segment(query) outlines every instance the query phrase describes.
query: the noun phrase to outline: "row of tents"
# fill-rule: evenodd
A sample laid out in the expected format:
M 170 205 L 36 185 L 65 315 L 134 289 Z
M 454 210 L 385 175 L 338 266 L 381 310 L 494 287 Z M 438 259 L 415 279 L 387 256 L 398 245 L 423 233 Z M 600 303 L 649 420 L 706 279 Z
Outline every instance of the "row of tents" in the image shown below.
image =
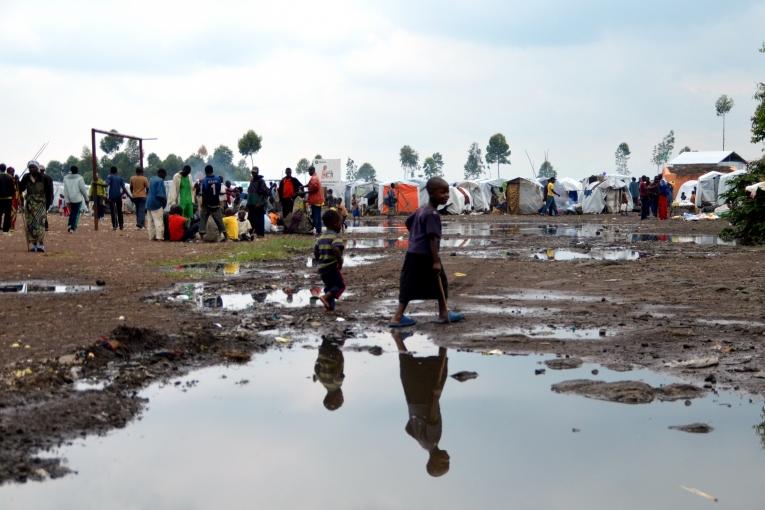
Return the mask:
M 450 197 L 444 211 L 449 214 L 489 213 L 495 208 L 510 214 L 536 214 L 542 206 L 545 179 L 536 180 L 523 177 L 516 177 L 511 179 L 477 180 L 465 180 L 450 184 Z M 592 182 L 582 181 L 566 177 L 556 178 L 555 190 L 558 195 L 554 197 L 558 211 L 586 214 L 614 213 L 633 210 L 636 206 L 629 190 L 632 177 L 614 174 L 602 176 Z M 376 209 L 382 214 L 388 213 L 388 206 L 383 202 L 391 186 L 395 182 L 396 206 L 398 214 L 409 214 L 428 201 L 425 180 L 415 180 L 406 181 L 374 182 L 353 182 L 345 185 L 344 198 L 346 204 L 351 204 L 354 197 L 361 203 Z M 696 188 L 695 205 L 701 207 L 706 205 L 719 206 L 724 204 L 723 194 L 730 188 L 731 180 L 746 170 L 737 170 L 729 173 L 714 171 L 701 175 L 698 179 L 685 182 L 680 188 L 674 190 L 674 198 L 678 201 L 684 192 L 687 200 Z

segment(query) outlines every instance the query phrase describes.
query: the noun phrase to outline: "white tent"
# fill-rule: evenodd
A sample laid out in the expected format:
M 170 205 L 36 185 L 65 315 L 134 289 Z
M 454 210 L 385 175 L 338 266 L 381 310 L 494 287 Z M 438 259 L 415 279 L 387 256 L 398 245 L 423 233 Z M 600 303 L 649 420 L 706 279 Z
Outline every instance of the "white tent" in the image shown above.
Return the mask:
M 461 191 L 455 186 L 449 185 L 449 199 L 446 205 L 439 208 L 439 211 L 445 212 L 446 214 L 457 215 L 469 212 L 471 207 L 466 200 L 466 194 L 469 198 L 470 194 L 466 190 L 462 189 Z M 419 195 L 420 203 L 423 204 L 427 204 L 429 200 L 427 191 L 424 185 L 420 189 Z
M 614 213 L 624 210 L 623 200 L 626 200 L 627 211 L 633 209 L 633 202 L 629 192 L 627 176 L 609 175 L 602 181 L 597 181 L 589 184 L 586 189 L 584 198 L 582 202 L 582 209 L 584 214 L 599 214 L 605 211 L 609 213 Z
M 721 196 L 725 193 L 729 191 L 732 186 L 731 181 L 733 178 L 746 173 L 746 170 L 738 170 L 733 172 L 725 174 L 720 176 L 718 184 L 717 197 L 717 206 L 722 205 L 726 202 Z
M 724 173 L 716 171 L 711 171 L 698 178 L 697 192 L 696 197 L 696 206 L 699 207 L 705 202 L 713 205 L 717 203 L 717 198 L 719 182 L 721 176 L 725 175 Z
M 690 202 L 690 198 L 692 194 L 694 189 L 697 188 L 698 182 L 697 180 L 691 180 L 684 182 L 676 192 L 675 195 L 675 202 L 681 202 L 680 198 L 684 192 L 686 196 L 686 202 Z
M 478 181 L 462 181 L 455 184 L 456 186 L 469 193 L 471 201 L 471 210 L 478 212 L 490 212 L 491 195 L 490 186 L 482 186 Z
M 566 210 L 569 206 L 582 202 L 584 187 L 581 182 L 571 178 L 565 177 L 561 178 L 557 178 L 554 187 L 555 192 L 561 196 L 555 196 L 556 207 L 560 210 Z M 546 186 L 546 182 L 542 184 Z

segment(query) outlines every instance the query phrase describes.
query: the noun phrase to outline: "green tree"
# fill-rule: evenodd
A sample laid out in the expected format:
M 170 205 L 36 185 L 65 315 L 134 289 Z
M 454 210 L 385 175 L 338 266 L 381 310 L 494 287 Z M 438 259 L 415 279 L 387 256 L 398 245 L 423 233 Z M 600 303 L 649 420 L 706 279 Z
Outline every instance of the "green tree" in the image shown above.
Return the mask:
M 485 160 L 489 164 L 497 163 L 497 176 L 499 179 L 499 168 L 500 164 L 510 164 L 510 160 L 508 158 L 511 153 L 509 146 L 504 135 L 500 133 L 498 133 L 491 136 L 486 150 Z
M 311 166 L 309 161 L 305 158 L 301 158 L 296 165 L 295 169 L 295 173 L 298 175 L 307 174 L 309 167 Z
M 140 152 L 140 148 L 138 140 L 129 139 L 126 144 L 123 150 L 128 160 L 132 163 L 133 169 L 139 166 L 141 156 Z
M 365 162 L 358 168 L 357 177 L 362 180 L 369 181 L 376 181 L 376 171 L 374 167 L 369 163 Z
M 422 167 L 422 173 L 424 177 L 428 179 L 434 177 L 442 176 L 443 174 L 442 169 L 444 165 L 442 155 L 436 151 L 432 156 L 425 158 Z
M 346 162 L 346 182 L 352 182 L 358 180 L 358 168 L 353 159 L 349 157 Z
M 191 167 L 191 172 L 192 178 L 199 177 L 203 175 L 204 171 L 205 161 L 201 155 L 199 151 L 196 153 L 191 155 L 184 161 L 184 165 L 187 165 Z M 205 153 L 207 152 L 205 148 Z
M 63 180 L 63 177 L 69 173 L 69 168 L 62 163 L 56 160 L 52 160 L 47 163 L 46 167 L 46 175 L 50 176 L 54 181 L 59 181 Z
M 313 159 L 314 159 L 314 161 L 323 159 L 323 156 L 320 154 L 316 154 Z
M 120 147 L 124 140 L 122 137 L 110 135 L 107 135 L 102 138 L 99 145 L 103 152 L 109 155 L 119 150 Z M 118 133 L 113 129 L 109 131 L 112 133 Z
M 208 159 L 208 163 L 213 166 L 217 174 L 227 179 L 233 179 L 234 169 L 233 161 L 234 157 L 233 151 L 228 147 L 224 145 L 220 145 L 213 150 L 212 156 Z
M 662 166 L 668 162 L 673 151 L 675 142 L 674 132 L 672 129 L 662 140 L 662 141 L 653 148 L 651 161 L 657 166 L 657 172 L 660 173 Z
M 619 144 L 615 153 L 615 162 L 617 173 L 624 175 L 630 175 L 628 168 L 628 163 L 631 153 L 629 146 L 625 141 Z
M 693 150 L 687 145 L 680 149 L 679 154 L 682 154 L 686 152 L 690 152 Z
M 147 165 L 145 168 L 145 174 L 149 177 L 156 175 L 157 170 L 161 167 L 162 161 L 156 153 L 152 152 L 147 157 Z
M 730 112 L 735 102 L 727 95 L 723 94 L 717 100 L 715 104 L 716 114 L 718 117 L 722 117 L 723 125 L 722 145 L 722 149 L 725 150 L 725 119 L 726 115 Z
M 548 179 L 552 177 L 556 177 L 557 174 L 552 164 L 546 159 L 541 165 L 538 172 L 538 178 L 544 178 Z
M 178 156 L 172 153 L 171 153 L 161 163 L 160 167 L 165 169 L 168 177 L 172 177 L 176 173 L 182 169 L 184 163 L 182 159 Z
M 400 150 L 400 157 L 399 157 L 401 166 L 404 173 L 404 179 L 407 179 L 407 171 L 409 171 L 413 179 L 414 173 L 419 164 L 419 156 L 417 152 L 408 145 L 403 145 Z
M 73 156 L 68 159 L 67 162 L 68 166 L 75 164 L 81 171 L 85 182 L 89 184 L 92 180 L 93 167 L 91 147 L 83 146 L 81 152 L 79 160 L 76 163 L 72 161 Z M 97 167 L 97 172 L 103 177 L 105 174 L 104 169 Z
M 240 159 L 237 164 L 234 168 L 232 176 L 232 180 L 241 181 L 247 181 L 251 180 L 251 168 L 249 168 L 245 159 Z
M 765 180 L 765 158 L 750 163 L 748 171 L 731 179 L 729 190 L 721 196 L 730 209 L 726 218 L 731 225 L 721 231 L 721 236 L 725 239 L 736 239 L 740 244 L 749 245 L 765 244 L 765 191 L 757 191 L 755 196 L 751 197 L 746 191 L 746 187 Z
M 479 178 L 483 175 L 484 171 L 483 156 L 482 151 L 478 143 L 474 142 L 471 145 L 468 151 L 468 155 L 467 160 L 464 166 L 464 179 L 475 179 Z
M 238 141 L 238 146 L 239 152 L 244 158 L 249 156 L 252 167 L 254 165 L 253 156 L 261 149 L 262 143 L 262 137 L 257 134 L 252 130 L 248 130 Z

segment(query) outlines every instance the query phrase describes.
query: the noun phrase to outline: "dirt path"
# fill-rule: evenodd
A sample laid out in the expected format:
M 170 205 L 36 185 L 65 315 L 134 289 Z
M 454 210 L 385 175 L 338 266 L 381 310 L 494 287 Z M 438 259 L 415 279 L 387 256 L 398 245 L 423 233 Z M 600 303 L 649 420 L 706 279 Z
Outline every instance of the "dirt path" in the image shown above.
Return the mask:
M 287 260 L 243 266 L 235 276 L 232 268 L 206 268 L 198 274 L 161 267 L 160 261 L 200 255 L 225 258 L 232 244 L 185 244 L 148 242 L 145 231 L 94 231 L 88 222 L 74 236 L 66 233 L 63 218 L 53 217 L 45 255 L 27 254 L 20 234 L 0 239 L 6 262 L 0 269 L 0 280 L 5 282 L 30 279 L 92 285 L 102 279 L 106 284 L 98 291 L 74 294 L 0 295 L 3 327 L 0 333 L 0 375 L 4 389 L 0 402 L 0 437 L 4 438 L 0 464 L 0 480 L 25 480 L 64 473 L 57 461 L 35 461 L 35 452 L 82 434 L 102 432 L 127 423 L 143 406 L 135 391 L 153 380 L 169 378 L 197 366 L 245 360 L 249 353 L 272 346 L 280 335 L 298 340 L 315 335 L 355 335 L 368 330 L 384 330 L 397 298 L 397 281 L 405 244 L 400 222 L 373 221 L 350 236 L 349 255 L 375 255 L 367 264 L 345 269 L 350 295 L 340 302 L 337 314 L 327 316 L 319 307 L 287 305 L 283 289 L 306 290 L 319 283 L 313 269 L 305 266 L 308 253 L 295 254 Z M 452 348 L 553 353 L 584 358 L 616 368 L 643 367 L 671 372 L 714 388 L 728 387 L 765 395 L 765 273 L 765 249 L 712 244 L 723 222 L 690 223 L 678 221 L 640 223 L 635 217 L 534 217 L 476 216 L 444 219 L 446 235 L 442 251 L 450 282 L 451 305 L 466 312 L 466 322 L 442 327 L 429 322 L 433 304 L 416 304 L 413 309 L 418 331 L 428 333 L 435 342 Z M 104 390 L 76 391 L 76 381 L 87 377 L 106 378 L 112 383 Z M 665 366 L 689 361 L 709 367 Z M 594 257 L 561 262 L 548 258 Z

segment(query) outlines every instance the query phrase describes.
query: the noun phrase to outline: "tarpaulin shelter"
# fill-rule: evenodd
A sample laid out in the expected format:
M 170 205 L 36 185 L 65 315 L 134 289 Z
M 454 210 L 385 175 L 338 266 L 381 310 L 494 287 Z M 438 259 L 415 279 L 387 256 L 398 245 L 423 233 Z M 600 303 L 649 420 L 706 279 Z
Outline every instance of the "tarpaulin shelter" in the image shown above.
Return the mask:
M 439 211 L 445 214 L 456 215 L 462 214 L 470 211 L 468 203 L 465 198 L 470 196 L 468 192 L 455 186 L 449 185 L 449 198 L 446 205 L 439 207 Z M 420 198 L 420 203 L 424 204 L 428 202 L 429 198 L 427 191 L 423 183 L 420 189 L 419 200 Z
M 698 179 L 698 181 L 695 206 L 700 207 L 705 204 L 710 205 L 717 205 L 717 201 L 718 189 L 720 177 L 724 175 L 724 172 L 712 171 L 701 175 Z
M 586 189 L 584 198 L 582 202 L 582 212 L 585 214 L 616 213 L 622 210 L 632 210 L 634 205 L 628 189 L 628 177 L 617 175 L 608 175 L 601 181 L 596 181 L 589 184 Z
M 556 182 L 554 184 L 554 190 L 559 196 L 554 196 L 556 207 L 560 210 L 564 210 L 573 205 L 580 203 L 583 197 L 584 186 L 581 182 L 572 178 L 564 177 L 556 178 Z M 546 186 L 548 179 L 540 179 L 540 183 L 542 186 Z
M 697 188 L 698 182 L 697 180 L 693 179 L 684 182 L 676 192 L 674 197 L 675 201 L 679 203 L 681 200 L 680 198 L 684 193 L 686 197 L 686 202 L 690 202 L 690 198 L 692 194 L 694 189 Z
M 458 187 L 469 193 L 471 200 L 471 210 L 478 212 L 490 212 L 491 196 L 491 191 L 490 186 L 482 186 L 482 184 L 476 181 L 461 181 L 454 184 Z
M 538 182 L 522 177 L 517 177 L 506 182 L 507 212 L 510 214 L 533 214 L 537 213 L 543 203 L 542 187 Z
M 717 197 L 717 206 L 725 204 L 725 199 L 721 196 L 726 193 L 731 189 L 732 185 L 731 181 L 733 178 L 746 173 L 746 170 L 738 170 L 733 172 L 725 174 L 720 176 L 718 184 Z
M 419 185 L 415 183 L 402 181 L 396 181 L 379 184 L 378 205 L 381 214 L 388 214 L 388 207 L 384 202 L 391 184 L 395 183 L 394 191 L 397 199 L 396 208 L 397 214 L 410 214 L 416 211 L 420 203 L 420 198 Z

